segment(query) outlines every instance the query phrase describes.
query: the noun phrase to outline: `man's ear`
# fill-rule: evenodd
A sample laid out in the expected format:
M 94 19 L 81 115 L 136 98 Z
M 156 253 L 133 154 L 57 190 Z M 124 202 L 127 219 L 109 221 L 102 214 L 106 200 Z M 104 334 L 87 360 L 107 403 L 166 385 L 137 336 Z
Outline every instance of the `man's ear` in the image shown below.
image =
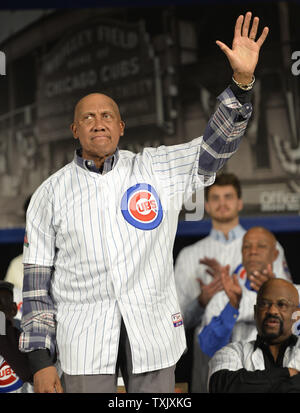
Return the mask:
M 74 139 L 78 139 L 77 130 L 76 123 L 74 122 L 70 125 L 70 129 L 73 135 Z
M 279 254 L 279 250 L 277 248 L 274 252 L 274 260 L 273 260 L 274 262 L 277 258 Z
M 240 212 L 243 208 L 244 207 L 243 200 L 240 198 L 238 201 L 238 211 Z
M 123 136 L 124 134 L 125 127 L 125 123 L 122 119 L 120 122 L 121 129 L 120 136 Z

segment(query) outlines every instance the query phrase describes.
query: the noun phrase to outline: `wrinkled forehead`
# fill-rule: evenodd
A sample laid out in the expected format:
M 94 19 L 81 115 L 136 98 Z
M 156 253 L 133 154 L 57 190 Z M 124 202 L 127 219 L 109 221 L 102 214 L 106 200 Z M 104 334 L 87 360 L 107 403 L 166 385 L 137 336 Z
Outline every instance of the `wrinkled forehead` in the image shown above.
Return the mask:
M 258 299 L 265 299 L 273 301 L 278 301 L 276 300 L 284 299 L 296 305 L 300 304 L 299 303 L 299 295 L 297 290 L 292 283 L 285 280 L 278 279 L 276 280 L 270 280 L 270 282 L 266 282 L 261 289 L 258 294 Z
M 108 110 L 114 113 L 120 118 L 120 114 L 118 106 L 115 101 L 108 96 L 103 94 L 94 93 L 84 97 L 80 100 L 78 102 L 75 107 L 74 112 L 74 121 L 82 114 L 88 112 L 95 112 Z
M 243 240 L 243 244 L 246 243 L 251 243 L 264 242 L 271 246 L 275 246 L 276 244 L 276 240 L 274 236 L 270 233 L 267 231 L 262 230 L 264 229 L 253 229 L 255 230 L 250 230 L 244 235 Z

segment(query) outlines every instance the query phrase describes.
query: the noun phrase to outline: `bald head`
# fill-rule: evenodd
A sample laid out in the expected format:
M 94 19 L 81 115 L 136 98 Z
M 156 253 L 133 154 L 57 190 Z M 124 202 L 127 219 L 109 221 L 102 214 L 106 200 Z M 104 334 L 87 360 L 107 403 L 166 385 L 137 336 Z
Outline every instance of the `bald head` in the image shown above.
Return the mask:
M 102 100 L 100 101 L 104 102 L 112 107 L 119 119 L 121 119 L 119 108 L 117 104 L 113 99 L 108 96 L 104 94 L 98 93 L 92 93 L 85 96 L 79 100 L 75 106 L 74 111 L 74 122 L 78 120 L 80 118 L 80 114 L 82 113 L 83 108 L 85 108 L 85 105 L 88 105 L 92 102 Z
M 254 308 L 256 325 L 257 326 L 258 334 L 267 342 L 272 345 L 281 343 L 290 337 L 293 331 L 293 326 L 296 320 L 297 313 L 299 310 L 299 296 L 298 291 L 292 283 L 286 280 L 277 278 L 273 278 L 265 282 L 258 291 L 256 304 Z
M 256 226 L 249 229 L 244 236 L 244 240 L 247 239 L 252 236 L 257 236 L 262 235 L 267 239 L 269 243 L 275 247 L 277 241 L 273 233 L 271 232 L 267 229 L 263 227 L 259 226 Z
M 299 305 L 299 294 L 297 289 L 294 284 L 284 279 L 276 278 L 272 278 L 265 282 L 261 287 L 258 292 L 257 297 L 257 302 L 263 297 L 267 295 L 270 292 L 277 294 L 278 296 L 286 298 L 290 302 L 297 306 Z
M 248 275 L 256 271 L 262 271 L 266 269 L 270 265 L 272 266 L 277 257 L 279 252 L 276 247 L 277 242 L 275 236 L 268 230 L 262 227 L 257 226 L 253 227 L 247 231 L 243 238 L 242 249 L 242 254 L 243 264 L 246 270 Z

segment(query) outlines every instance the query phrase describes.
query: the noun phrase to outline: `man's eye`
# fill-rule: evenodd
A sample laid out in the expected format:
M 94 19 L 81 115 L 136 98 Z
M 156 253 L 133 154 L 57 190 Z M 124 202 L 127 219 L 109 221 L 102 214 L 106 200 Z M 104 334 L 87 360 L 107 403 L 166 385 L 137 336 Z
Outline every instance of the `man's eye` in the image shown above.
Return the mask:
M 287 309 L 289 305 L 288 303 L 284 302 L 278 302 L 277 304 L 278 308 L 283 309 L 281 310 L 286 309 Z
M 265 301 L 260 301 L 258 304 L 259 307 L 265 309 L 263 308 L 267 308 L 269 305 L 269 303 Z

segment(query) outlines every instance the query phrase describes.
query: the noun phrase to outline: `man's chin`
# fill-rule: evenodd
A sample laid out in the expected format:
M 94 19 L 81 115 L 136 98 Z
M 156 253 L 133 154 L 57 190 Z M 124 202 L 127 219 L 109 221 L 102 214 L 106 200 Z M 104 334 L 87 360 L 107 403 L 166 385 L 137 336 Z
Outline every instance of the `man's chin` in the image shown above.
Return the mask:
M 230 223 L 230 222 L 234 221 L 235 217 L 229 216 L 217 216 L 219 217 L 214 217 L 214 220 L 218 223 L 222 223 L 222 224 L 226 223 Z
M 270 332 L 268 333 L 263 333 L 262 336 L 263 340 L 268 344 L 276 344 L 277 341 L 280 337 L 280 332 Z
M 280 324 L 279 323 L 278 328 L 267 329 L 269 328 L 263 328 L 262 335 L 263 340 L 269 344 L 276 344 L 279 339 L 280 342 L 280 337 L 281 337 L 283 332 L 282 329 L 282 325 Z

